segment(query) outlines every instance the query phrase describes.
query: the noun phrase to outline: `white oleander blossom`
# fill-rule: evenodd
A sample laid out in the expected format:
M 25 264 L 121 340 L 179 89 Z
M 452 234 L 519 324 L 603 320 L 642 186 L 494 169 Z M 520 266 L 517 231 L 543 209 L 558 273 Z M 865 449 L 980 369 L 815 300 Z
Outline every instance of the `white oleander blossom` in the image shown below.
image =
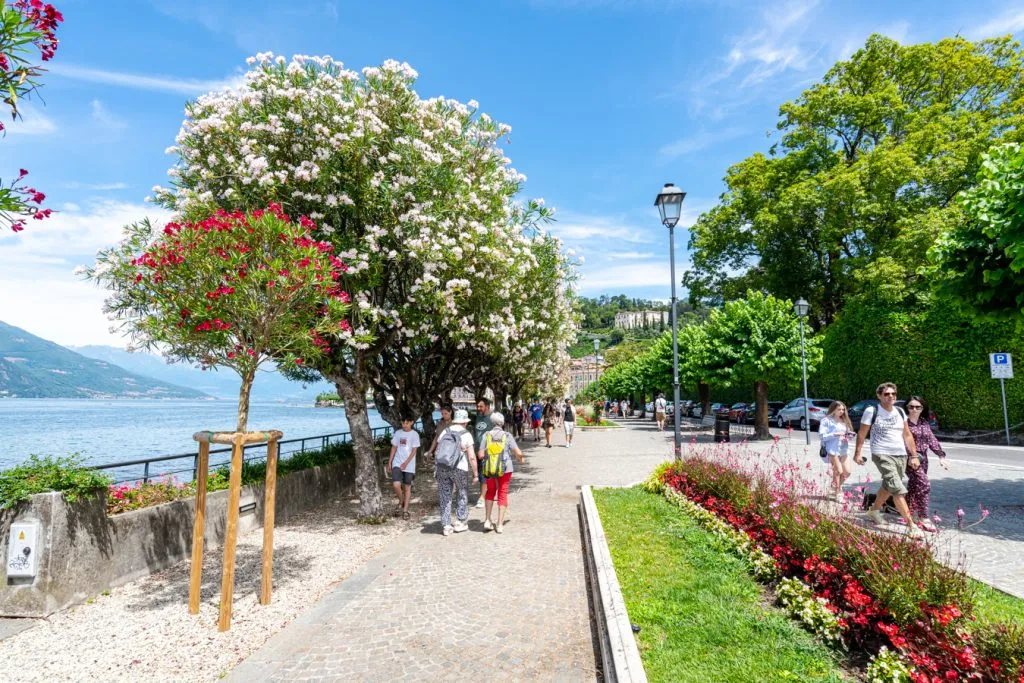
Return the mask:
M 560 243 L 537 227 L 553 214 L 541 200 L 515 201 L 525 177 L 513 167 L 501 148 L 511 128 L 479 112 L 478 102 L 463 103 L 442 97 L 422 99 L 413 88 L 417 74 L 409 65 L 392 60 L 354 72 L 330 57 L 297 55 L 290 60 L 262 52 L 246 61 L 251 67 L 239 88 L 204 95 L 187 106 L 185 119 L 169 153 L 178 157 L 169 175 L 172 188 L 154 187 L 155 202 L 193 219 L 218 208 L 252 210 L 278 201 L 290 215 L 311 217 L 317 224 L 316 237 L 330 241 L 348 266 L 346 287 L 357 296 L 350 313 L 353 331 L 349 336 L 356 350 L 370 349 L 369 341 L 399 335 L 410 355 L 441 340 L 452 348 L 471 350 L 482 366 L 494 367 L 510 378 L 562 393 L 568 382 L 568 346 L 573 343 L 577 323 L 568 284 L 574 277 L 574 263 L 562 252 Z

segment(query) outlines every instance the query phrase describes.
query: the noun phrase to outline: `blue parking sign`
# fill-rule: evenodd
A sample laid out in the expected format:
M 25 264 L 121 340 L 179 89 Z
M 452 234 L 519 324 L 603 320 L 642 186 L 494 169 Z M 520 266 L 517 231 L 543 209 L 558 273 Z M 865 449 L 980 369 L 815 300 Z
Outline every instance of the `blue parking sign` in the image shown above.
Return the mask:
M 1008 353 L 990 353 L 990 365 L 991 377 L 995 379 L 1013 379 L 1013 374 L 1012 355 Z

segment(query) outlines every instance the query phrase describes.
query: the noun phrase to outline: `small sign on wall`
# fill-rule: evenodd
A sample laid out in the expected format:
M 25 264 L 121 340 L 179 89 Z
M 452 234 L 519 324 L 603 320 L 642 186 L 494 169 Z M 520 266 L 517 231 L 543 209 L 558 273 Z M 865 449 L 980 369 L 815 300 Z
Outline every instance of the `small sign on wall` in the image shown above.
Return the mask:
M 34 522 L 20 522 L 11 524 L 6 567 L 6 573 L 8 577 L 36 577 L 38 561 L 38 524 Z

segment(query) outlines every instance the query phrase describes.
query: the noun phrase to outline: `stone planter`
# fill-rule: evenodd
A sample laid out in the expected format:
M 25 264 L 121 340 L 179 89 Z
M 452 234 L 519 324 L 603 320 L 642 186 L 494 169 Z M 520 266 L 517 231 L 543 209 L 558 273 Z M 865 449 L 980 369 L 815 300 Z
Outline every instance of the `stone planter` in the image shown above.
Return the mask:
M 41 493 L 0 514 L 0 552 L 4 562 L 0 592 L 0 617 L 44 617 L 114 587 L 158 571 L 190 557 L 194 519 L 194 500 L 184 499 L 112 516 L 106 515 L 106 492 L 71 505 L 58 493 Z M 280 523 L 349 491 L 354 483 L 354 458 L 336 464 L 289 473 L 278 480 L 274 515 Z M 38 529 L 36 576 L 29 578 L 8 577 L 6 562 L 11 523 L 32 521 Z M 210 493 L 206 500 L 206 523 L 203 538 L 208 548 L 218 547 L 224 542 L 229 490 Z M 241 487 L 239 530 L 243 532 L 262 525 L 264 500 L 262 484 Z

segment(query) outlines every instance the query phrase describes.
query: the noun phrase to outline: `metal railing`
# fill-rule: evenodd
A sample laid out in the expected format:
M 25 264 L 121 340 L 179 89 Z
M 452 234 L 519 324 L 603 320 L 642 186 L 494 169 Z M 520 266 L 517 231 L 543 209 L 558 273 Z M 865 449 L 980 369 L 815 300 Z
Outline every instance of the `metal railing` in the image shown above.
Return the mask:
M 198 474 L 198 446 L 194 452 L 91 465 L 96 469 L 113 471 L 114 483 L 138 482 L 147 483 L 152 479 L 188 475 L 187 481 L 193 480 Z M 351 441 L 351 432 L 341 432 L 279 441 L 279 458 L 284 459 L 297 453 L 326 449 L 330 445 L 343 444 Z M 231 447 L 210 449 L 209 470 L 213 471 L 231 463 Z M 266 459 L 266 444 L 252 444 L 243 447 L 243 462 L 254 462 Z M 392 430 L 390 426 L 371 428 L 372 435 L 375 440 L 380 437 L 390 435 Z M 142 469 L 141 476 L 132 476 L 139 474 L 137 467 Z

